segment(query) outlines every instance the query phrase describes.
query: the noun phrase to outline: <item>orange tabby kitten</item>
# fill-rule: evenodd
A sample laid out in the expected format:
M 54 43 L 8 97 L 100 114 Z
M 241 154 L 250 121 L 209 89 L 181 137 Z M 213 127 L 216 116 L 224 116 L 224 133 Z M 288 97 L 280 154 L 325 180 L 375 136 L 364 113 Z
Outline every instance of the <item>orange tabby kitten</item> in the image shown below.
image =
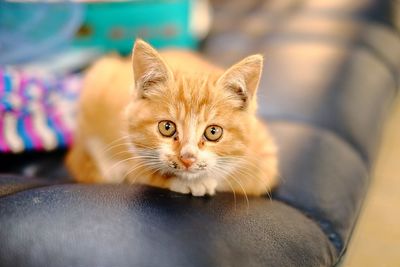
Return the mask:
M 93 66 L 87 73 L 81 98 L 75 142 L 67 158 L 67 165 L 78 182 L 106 183 L 137 182 L 165 188 L 182 193 L 190 193 L 195 196 L 212 195 L 217 191 L 232 191 L 245 194 L 258 195 L 268 192 L 277 183 L 277 163 L 276 148 L 264 125 L 255 117 L 256 105 L 256 93 L 261 73 L 263 60 L 261 55 L 249 56 L 225 71 L 203 60 L 192 52 L 178 51 L 167 51 L 159 53 L 141 39 L 134 44 L 132 61 L 113 56 L 102 59 Z

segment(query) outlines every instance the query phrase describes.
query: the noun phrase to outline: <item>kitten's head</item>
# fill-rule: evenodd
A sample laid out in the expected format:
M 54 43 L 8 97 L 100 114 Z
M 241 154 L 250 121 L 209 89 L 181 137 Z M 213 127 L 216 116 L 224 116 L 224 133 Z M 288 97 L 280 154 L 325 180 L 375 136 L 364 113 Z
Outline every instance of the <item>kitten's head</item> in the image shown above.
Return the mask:
M 251 126 L 254 121 L 256 104 L 255 95 L 258 85 L 262 67 L 262 56 L 256 55 L 248 57 L 234 65 L 225 72 L 216 68 L 204 69 L 194 66 L 193 59 L 188 58 L 187 66 L 172 67 L 149 45 L 139 39 L 135 44 L 132 58 L 134 74 L 134 84 L 132 92 L 132 100 L 125 113 L 128 121 L 128 133 L 131 138 L 132 148 L 143 163 L 151 170 L 171 175 L 185 179 L 194 179 L 208 175 L 216 177 L 229 174 L 235 167 L 234 163 L 245 155 L 251 135 Z

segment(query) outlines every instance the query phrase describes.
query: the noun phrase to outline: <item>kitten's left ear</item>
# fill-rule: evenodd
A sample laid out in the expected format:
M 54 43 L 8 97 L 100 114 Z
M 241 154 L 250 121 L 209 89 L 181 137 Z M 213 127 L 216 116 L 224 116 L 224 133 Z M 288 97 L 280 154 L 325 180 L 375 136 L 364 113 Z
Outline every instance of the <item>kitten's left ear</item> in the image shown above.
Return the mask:
M 263 64 L 263 57 L 258 54 L 247 57 L 227 70 L 217 81 L 217 85 L 228 90 L 237 97 L 236 106 L 241 109 L 246 109 L 250 102 L 254 97 L 259 84 L 259 81 L 261 76 Z

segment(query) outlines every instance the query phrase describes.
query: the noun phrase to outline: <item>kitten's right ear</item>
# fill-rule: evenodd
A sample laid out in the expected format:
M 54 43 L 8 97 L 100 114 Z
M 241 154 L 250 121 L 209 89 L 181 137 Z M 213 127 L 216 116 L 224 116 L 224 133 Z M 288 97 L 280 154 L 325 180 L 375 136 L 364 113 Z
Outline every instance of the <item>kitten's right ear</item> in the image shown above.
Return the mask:
M 132 53 L 132 61 L 135 85 L 135 89 L 141 98 L 147 98 L 155 94 L 159 93 L 165 87 L 166 83 L 172 79 L 172 73 L 157 51 L 153 48 L 147 43 L 140 39 L 137 39 L 134 45 Z

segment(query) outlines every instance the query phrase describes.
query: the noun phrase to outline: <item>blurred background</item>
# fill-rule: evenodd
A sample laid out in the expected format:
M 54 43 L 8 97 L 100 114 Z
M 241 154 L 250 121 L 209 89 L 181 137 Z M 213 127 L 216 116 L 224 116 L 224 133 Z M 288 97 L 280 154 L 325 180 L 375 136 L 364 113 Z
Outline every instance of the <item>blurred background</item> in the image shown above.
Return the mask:
M 202 51 L 205 55 L 222 65 L 228 65 L 249 54 L 257 52 L 265 54 L 267 63 L 274 50 L 264 50 L 265 43 L 275 43 L 281 38 L 293 38 L 288 35 L 274 35 L 278 30 L 285 33 L 294 33 L 302 26 L 304 34 L 295 38 L 310 38 L 309 33 L 319 33 L 324 39 L 324 32 L 333 31 L 335 36 L 346 41 L 361 34 L 358 20 L 351 21 L 346 18 L 337 23 L 327 20 L 310 20 L 305 17 L 290 16 L 296 10 L 310 8 L 321 13 L 310 12 L 309 16 L 343 16 L 350 15 L 362 16 L 363 8 L 375 1 L 361 0 L 356 1 L 334 0 L 295 1 L 291 0 L 250 1 L 206 0 L 139 0 L 111 2 L 95 1 L 61 2 L 56 1 L 42 2 L 0 1 L 0 153 L 22 153 L 32 151 L 48 151 L 68 147 L 72 142 L 76 105 L 83 73 L 86 67 L 103 55 L 111 52 L 129 56 L 135 37 L 143 38 L 157 48 L 178 47 Z M 400 180 L 398 176 L 400 172 L 400 102 L 397 101 L 387 122 L 370 190 L 343 264 L 345 266 L 400 266 L 400 216 L 398 210 L 400 203 Z M 387 1 L 394 4 L 390 14 L 382 14 L 377 9 L 373 16 L 388 16 L 396 21 L 398 31 L 400 27 L 400 1 Z M 303 50 L 304 56 L 315 51 Z M 375 44 L 379 45 L 380 40 L 374 39 Z M 266 77 L 274 74 L 264 73 Z
M 209 30 L 211 17 L 210 6 L 207 0 L 184 0 L 162 1 L 153 0 L 149 1 L 123 1 L 109 2 L 83 1 L 79 3 L 73 2 L 22 2 L 16 1 L 2 2 L 0 12 L 1 44 L 0 64 L 18 65 L 25 68 L 27 64 L 45 64 L 46 60 L 57 58 L 56 62 L 52 61 L 50 70 L 67 72 L 75 71 L 100 55 L 109 52 L 117 52 L 126 56 L 130 53 L 135 38 L 139 37 L 146 40 L 157 48 L 173 46 L 196 49 Z M 60 58 L 63 66 L 59 65 Z

